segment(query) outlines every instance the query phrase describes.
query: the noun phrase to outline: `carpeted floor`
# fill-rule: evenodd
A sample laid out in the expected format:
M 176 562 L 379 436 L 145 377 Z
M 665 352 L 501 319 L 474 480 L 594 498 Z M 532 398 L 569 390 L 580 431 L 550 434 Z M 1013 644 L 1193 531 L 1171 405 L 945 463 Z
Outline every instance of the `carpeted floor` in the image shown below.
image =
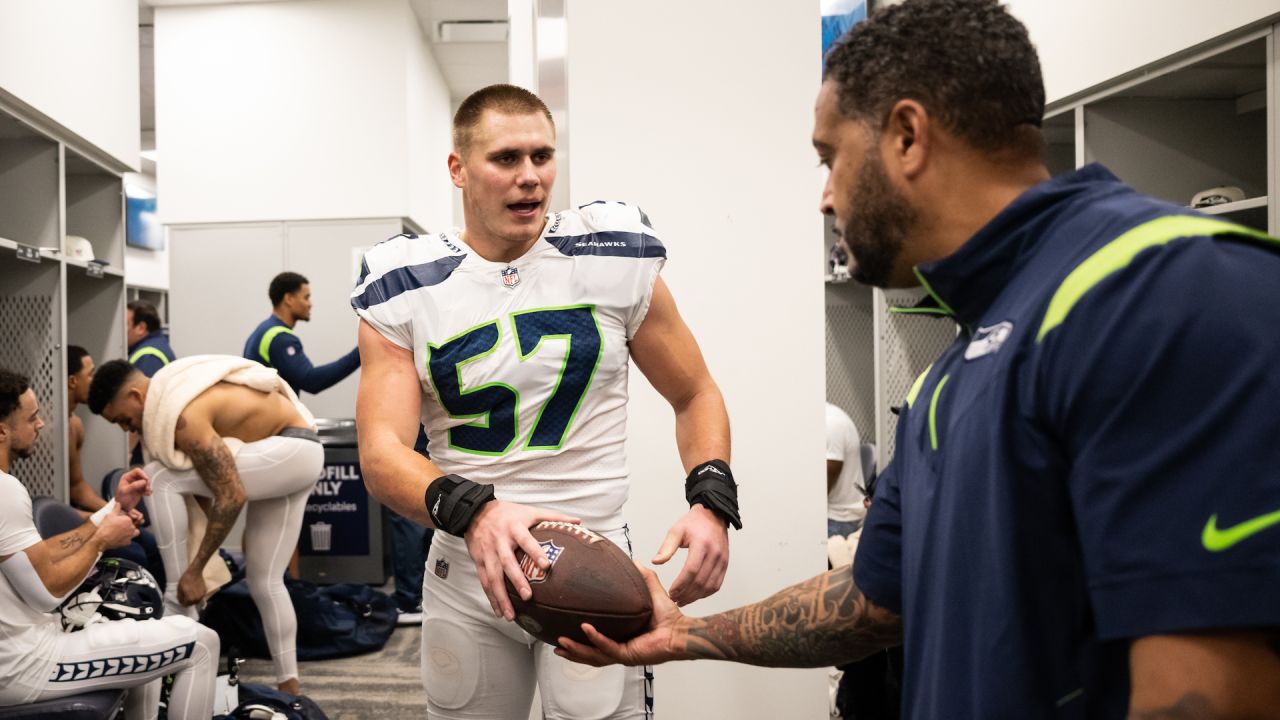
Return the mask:
M 418 626 L 401 626 L 396 629 L 381 652 L 343 659 L 298 663 L 303 693 L 316 702 L 332 720 L 422 720 L 426 717 L 424 693 L 419 676 L 419 651 L 422 629 Z M 269 660 L 247 660 L 241 667 L 242 681 L 273 686 L 274 675 Z

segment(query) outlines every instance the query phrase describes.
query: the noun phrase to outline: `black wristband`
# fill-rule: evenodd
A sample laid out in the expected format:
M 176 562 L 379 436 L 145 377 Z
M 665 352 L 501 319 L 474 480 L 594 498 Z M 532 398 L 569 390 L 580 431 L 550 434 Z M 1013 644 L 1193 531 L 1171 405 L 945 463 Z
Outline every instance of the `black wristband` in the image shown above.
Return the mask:
M 429 514 L 436 528 L 462 538 L 475 515 L 484 504 L 495 499 L 493 485 L 475 483 L 460 476 L 450 474 L 436 479 L 430 484 L 425 492 L 424 501 Z
M 714 512 L 739 531 L 742 527 L 738 504 L 737 487 L 728 464 L 721 460 L 711 460 L 695 467 L 686 479 L 686 499 L 690 505 L 699 504 Z

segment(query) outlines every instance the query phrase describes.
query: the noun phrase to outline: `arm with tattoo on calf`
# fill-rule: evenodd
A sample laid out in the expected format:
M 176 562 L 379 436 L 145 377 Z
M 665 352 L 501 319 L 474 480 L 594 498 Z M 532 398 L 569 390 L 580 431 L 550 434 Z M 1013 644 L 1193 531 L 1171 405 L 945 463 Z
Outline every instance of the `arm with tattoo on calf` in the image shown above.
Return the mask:
M 246 501 L 246 493 L 231 453 L 213 427 L 210 417 L 193 403 L 178 420 L 175 436 L 175 445 L 189 456 L 196 471 L 214 495 L 206 510 L 208 521 L 206 531 L 195 554 L 179 582 L 177 599 L 184 605 L 192 605 L 204 598 L 206 588 L 202 575 L 203 569 L 227 537 Z

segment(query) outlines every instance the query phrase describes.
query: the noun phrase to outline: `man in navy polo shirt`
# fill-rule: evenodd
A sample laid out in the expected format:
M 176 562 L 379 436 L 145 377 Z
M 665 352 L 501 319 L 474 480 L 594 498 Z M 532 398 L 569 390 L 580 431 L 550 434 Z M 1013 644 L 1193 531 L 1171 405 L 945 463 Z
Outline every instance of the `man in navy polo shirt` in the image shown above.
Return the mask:
M 147 377 L 151 376 L 177 358 L 171 346 L 167 335 L 162 329 L 160 317 L 154 305 L 147 301 L 136 300 L 129 303 L 127 307 L 127 334 L 129 362 Z
M 277 370 L 282 378 L 299 394 L 304 391 L 317 394 L 340 382 L 360 367 L 360 355 L 356 348 L 333 362 L 316 366 L 310 361 L 294 328 L 299 321 L 310 321 L 312 304 L 310 284 L 306 277 L 294 272 L 282 272 L 272 279 L 268 289 L 269 298 L 273 305 L 273 313 L 257 326 L 247 340 L 243 352 L 243 358 L 254 360 Z
M 621 646 L 594 634 L 595 649 L 565 641 L 562 653 L 592 663 L 712 658 L 769 666 L 835 665 L 900 642 L 905 645 L 904 716 L 910 718 L 1275 718 L 1280 708 L 1280 444 L 1277 439 L 1280 279 L 1280 240 L 1137 194 L 1097 164 L 1052 180 L 1040 159 L 1044 94 L 1037 57 L 1024 28 L 994 0 L 909 0 L 876 13 L 832 51 L 816 106 L 814 144 L 830 173 L 821 204 L 851 248 L 858 280 L 883 287 L 925 286 L 934 311 L 960 326 L 956 342 L 914 383 L 899 420 L 896 456 L 881 478 L 851 573 L 833 570 L 750 606 L 700 619 L 683 616 L 648 573 L 656 609 L 652 632 Z

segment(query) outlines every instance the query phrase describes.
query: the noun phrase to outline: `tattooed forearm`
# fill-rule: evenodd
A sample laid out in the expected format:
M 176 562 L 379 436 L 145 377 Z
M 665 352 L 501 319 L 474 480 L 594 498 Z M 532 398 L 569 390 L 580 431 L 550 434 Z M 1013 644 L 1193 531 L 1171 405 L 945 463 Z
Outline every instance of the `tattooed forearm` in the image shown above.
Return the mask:
M 854 583 L 848 567 L 834 570 L 783 590 L 761 602 L 709 617 L 691 620 L 686 639 L 688 652 L 695 657 L 727 660 L 771 667 L 818 667 L 842 664 L 901 643 L 901 617 L 870 604 Z
M 1165 708 L 1136 711 L 1131 711 L 1127 720 L 1214 720 L 1217 716 L 1213 711 L 1208 699 L 1201 694 L 1192 692 L 1185 695 L 1173 705 Z
M 58 538 L 59 548 L 68 552 L 76 550 L 85 543 L 85 539 L 78 534 L 68 534 Z
M 201 446 L 189 448 L 187 452 L 201 478 L 213 492 L 213 502 L 207 507 L 208 525 L 196 556 L 192 562 L 193 567 L 202 567 L 213 556 L 232 528 L 245 501 L 244 490 L 232 456 L 223 442 L 219 440 Z

